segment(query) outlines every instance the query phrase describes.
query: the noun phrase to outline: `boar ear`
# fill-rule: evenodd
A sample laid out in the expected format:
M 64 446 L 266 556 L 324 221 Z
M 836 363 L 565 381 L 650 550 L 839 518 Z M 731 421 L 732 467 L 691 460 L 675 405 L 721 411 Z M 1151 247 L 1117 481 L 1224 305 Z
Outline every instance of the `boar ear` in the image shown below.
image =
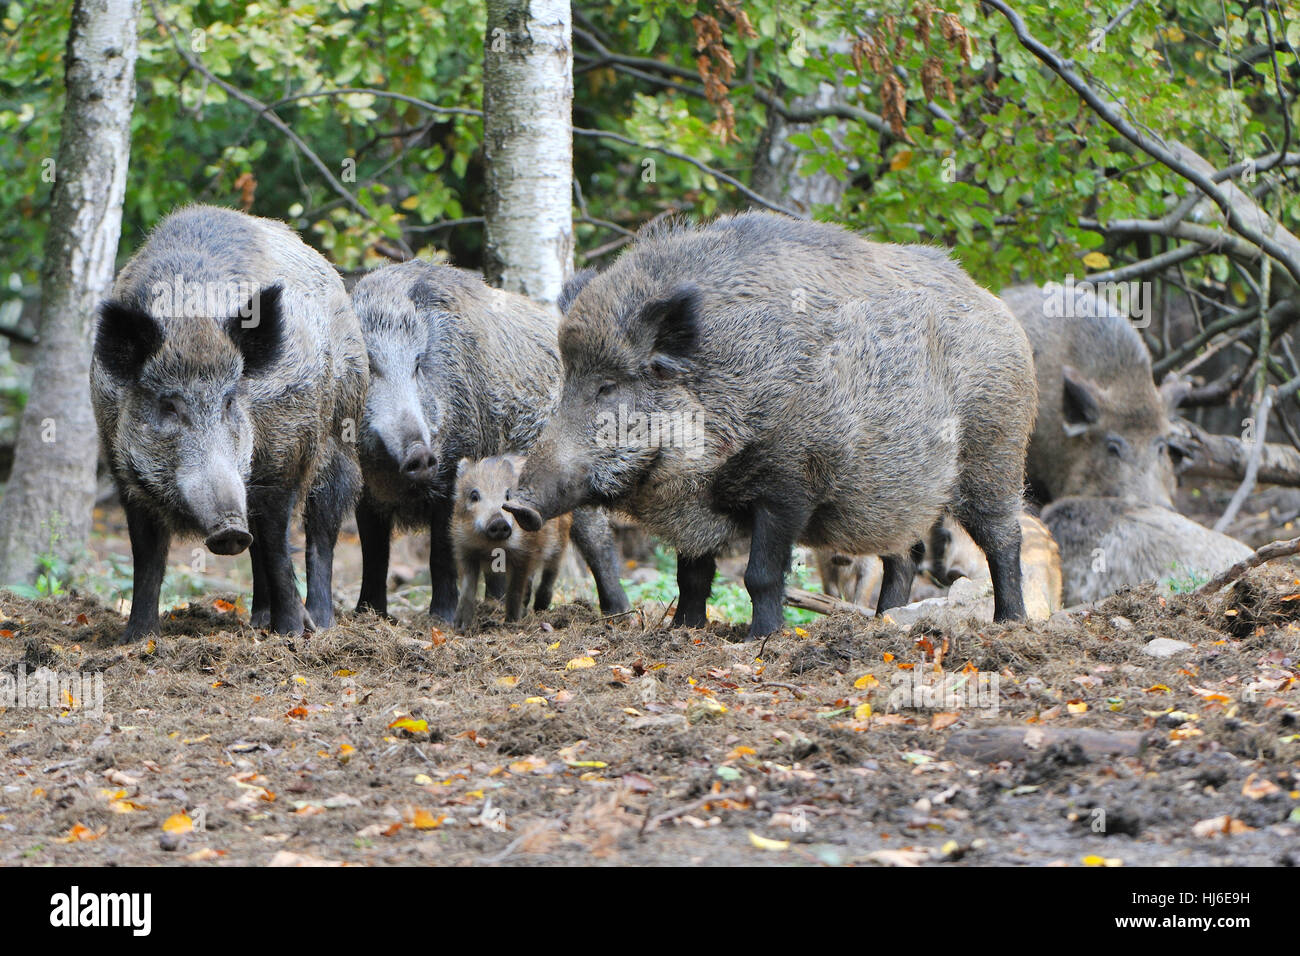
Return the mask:
M 157 320 L 143 310 L 110 300 L 101 306 L 94 348 L 95 360 L 116 380 L 122 382 L 135 381 L 144 363 L 161 347 L 164 337 L 163 331 Z
M 517 453 L 507 453 L 501 456 L 503 461 L 511 468 L 516 479 L 518 478 L 522 471 L 526 462 L 526 457 Z
M 1094 384 L 1069 365 L 1063 367 L 1063 410 L 1064 428 L 1067 435 L 1073 437 L 1080 435 L 1101 418 L 1100 397 Z
M 456 478 L 459 480 L 464 474 L 472 462 L 468 457 L 463 457 L 458 461 L 456 472 Z
M 680 286 L 667 296 L 650 302 L 641 311 L 640 322 L 648 328 L 653 339 L 649 368 L 657 377 L 666 378 L 684 371 L 698 341 L 698 325 L 697 314 L 699 291 L 695 285 L 687 283 Z
M 598 274 L 595 268 L 584 268 L 565 281 L 557 302 L 557 306 L 562 314 L 566 314 L 574 301 L 590 281 Z
M 277 282 L 252 296 L 239 313 L 227 319 L 225 328 L 227 333 L 243 355 L 245 375 L 257 375 L 266 370 L 279 358 L 282 351 L 284 332 L 283 316 L 281 306 L 282 284 Z

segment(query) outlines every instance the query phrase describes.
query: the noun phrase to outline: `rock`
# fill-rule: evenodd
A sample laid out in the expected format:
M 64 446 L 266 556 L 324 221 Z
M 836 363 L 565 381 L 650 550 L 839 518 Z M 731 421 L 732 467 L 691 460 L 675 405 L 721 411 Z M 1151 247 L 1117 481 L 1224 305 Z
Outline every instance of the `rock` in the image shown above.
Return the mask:
M 1166 638 L 1156 638 L 1146 644 L 1142 648 L 1142 652 L 1150 656 L 1158 658 L 1168 658 L 1172 656 L 1192 649 L 1192 645 L 1182 641 Z

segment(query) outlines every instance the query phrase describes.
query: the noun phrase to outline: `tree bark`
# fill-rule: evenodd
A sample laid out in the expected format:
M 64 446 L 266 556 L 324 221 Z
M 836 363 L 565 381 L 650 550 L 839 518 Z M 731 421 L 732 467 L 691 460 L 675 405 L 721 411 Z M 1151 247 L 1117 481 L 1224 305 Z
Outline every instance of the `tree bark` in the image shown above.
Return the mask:
M 813 124 L 791 123 L 774 110 L 769 109 L 767 126 L 756 150 L 751 181 L 754 189 L 764 197 L 788 206 L 805 218 L 810 218 L 815 205 L 838 206 L 850 184 L 823 169 L 808 174 L 799 173 L 798 167 L 804 153 L 788 141 L 793 134 L 809 132 Z M 794 99 L 790 107 L 797 109 L 826 106 L 847 101 L 847 90 L 823 82 L 814 94 Z M 842 120 L 836 123 L 831 135 L 837 146 L 841 145 L 849 124 Z M 857 168 L 857 159 L 849 158 L 850 168 Z
M 488 0 L 484 68 L 484 140 L 487 194 L 485 204 L 486 236 L 484 271 L 489 283 L 553 306 L 573 268 L 572 181 L 572 71 L 571 12 L 568 0 Z
M 0 507 L 0 583 L 33 582 L 45 554 L 73 563 L 85 553 L 96 486 L 97 436 L 89 396 L 89 373 L 96 308 L 111 286 L 120 234 L 134 100 L 139 0 L 75 0 L 65 57 L 66 99 L 41 276 L 42 295 L 33 382 L 17 438 L 14 467 Z
M 1187 419 L 1175 419 L 1174 429 L 1180 441 L 1192 454 L 1191 463 L 1179 473 L 1184 476 L 1231 480 L 1242 480 L 1246 474 L 1253 446 L 1234 436 L 1211 434 Z M 1256 480 L 1260 483 L 1300 488 L 1300 452 L 1289 446 L 1267 442 L 1261 451 Z

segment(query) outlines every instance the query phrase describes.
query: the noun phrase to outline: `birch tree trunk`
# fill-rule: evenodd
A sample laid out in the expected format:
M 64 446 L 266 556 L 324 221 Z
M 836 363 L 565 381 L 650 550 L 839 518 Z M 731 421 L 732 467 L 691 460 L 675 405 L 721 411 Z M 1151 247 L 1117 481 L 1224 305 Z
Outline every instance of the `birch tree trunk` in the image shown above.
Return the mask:
M 111 286 L 120 234 L 135 89 L 139 0 L 75 0 L 65 58 L 66 98 L 41 275 L 39 335 L 31 392 L 20 423 L 13 470 L 0 507 L 0 583 L 33 582 L 44 554 L 72 563 L 83 555 L 89 534 L 96 485 L 97 437 L 89 396 L 89 373 L 96 308 Z
M 568 0 L 487 0 L 483 98 L 487 195 L 485 205 L 486 231 L 484 270 L 489 283 L 553 306 L 573 266 L 572 184 L 572 75 L 571 12 Z

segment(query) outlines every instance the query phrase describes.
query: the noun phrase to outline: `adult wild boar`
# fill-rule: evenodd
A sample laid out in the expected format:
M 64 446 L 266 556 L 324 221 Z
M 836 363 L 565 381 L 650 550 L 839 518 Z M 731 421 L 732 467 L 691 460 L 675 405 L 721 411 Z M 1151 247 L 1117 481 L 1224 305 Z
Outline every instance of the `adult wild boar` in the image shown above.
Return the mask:
M 354 439 L 368 380 L 360 329 L 342 283 L 334 269 L 284 224 L 213 206 L 188 206 L 166 217 L 119 274 L 98 322 L 91 376 L 92 396 L 103 449 L 126 511 L 134 563 L 134 594 L 124 642 L 158 630 L 158 601 L 170 540 L 174 534 L 197 534 L 215 554 L 238 554 L 251 544 L 254 624 L 290 634 L 332 623 L 332 558 L 339 525 L 361 486 Z M 298 596 L 288 542 L 292 513 L 304 506 L 308 594 L 306 610 Z
M 1089 285 L 1055 284 L 1041 288 L 1028 284 L 1005 289 L 1000 295 L 1026 331 L 1033 349 L 1038 387 L 1038 414 L 1026 458 L 1026 474 L 1031 495 L 1043 504 L 1066 496 L 1113 496 L 1170 507 L 1176 485 L 1175 472 L 1184 452 L 1172 436 L 1166 407 L 1153 383 L 1150 355 L 1128 318 L 1099 297 Z
M 489 287 L 476 273 L 416 260 L 371 271 L 353 288 L 353 303 L 361 322 L 370 364 L 370 383 L 358 442 L 365 485 L 356 512 L 363 555 L 363 580 L 357 609 L 386 614 L 390 541 L 395 528 L 430 531 L 431 614 L 451 622 L 455 616 L 459 589 L 450 533 L 457 462 L 529 450 L 558 401 L 560 370 L 554 315 L 524 297 Z M 584 509 L 573 516 L 572 539 L 593 573 L 602 611 L 616 614 L 629 608 L 618 577 L 617 559 L 607 517 L 596 509 Z
M 794 543 L 886 557 L 879 610 L 906 602 L 912 579 L 911 549 L 945 511 L 953 512 L 990 557 L 998 619 L 1023 618 L 1019 558 L 1019 514 L 1024 452 L 1036 404 L 1032 360 L 1026 336 L 997 298 L 975 285 L 940 249 L 873 244 L 835 226 L 752 212 L 697 228 L 670 226 L 647 232 L 606 271 L 575 292 L 559 333 L 565 380 L 560 406 L 531 453 L 521 476 L 519 502 L 511 506 L 526 530 L 579 505 L 601 503 L 625 511 L 677 550 L 680 595 L 673 624 L 702 627 L 718 552 L 736 537 L 752 537 L 745 583 L 755 605 L 749 635 L 764 635 L 781 626 L 784 583 Z
M 1235 539 L 1205 527 L 1171 509 L 1117 498 L 1069 497 L 1058 500 L 1044 510 L 1041 516 L 1059 545 L 1064 582 L 1064 598 L 1067 605 L 1094 601 L 1127 587 L 1157 581 L 1203 582 L 1252 553 L 1251 549 Z

